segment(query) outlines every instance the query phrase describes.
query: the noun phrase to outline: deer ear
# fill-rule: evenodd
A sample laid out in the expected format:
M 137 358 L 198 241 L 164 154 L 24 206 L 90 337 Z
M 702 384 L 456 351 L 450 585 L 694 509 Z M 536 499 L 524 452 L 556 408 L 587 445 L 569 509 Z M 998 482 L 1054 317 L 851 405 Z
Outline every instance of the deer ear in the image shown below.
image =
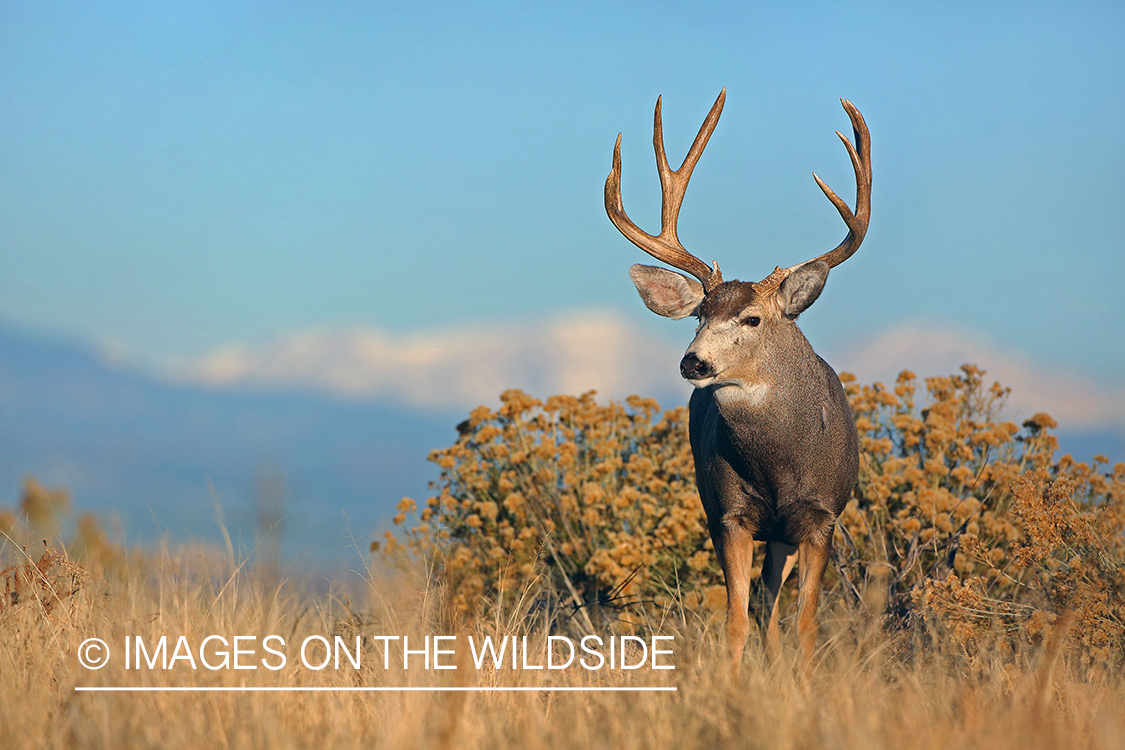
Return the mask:
M 696 280 L 663 268 L 637 264 L 630 268 L 629 274 L 646 306 L 657 314 L 674 319 L 680 319 L 693 314 L 704 296 L 703 286 Z
M 781 284 L 779 290 L 779 301 L 782 312 L 788 319 L 793 320 L 817 300 L 828 277 L 829 267 L 827 263 L 818 260 L 804 264 L 793 271 Z

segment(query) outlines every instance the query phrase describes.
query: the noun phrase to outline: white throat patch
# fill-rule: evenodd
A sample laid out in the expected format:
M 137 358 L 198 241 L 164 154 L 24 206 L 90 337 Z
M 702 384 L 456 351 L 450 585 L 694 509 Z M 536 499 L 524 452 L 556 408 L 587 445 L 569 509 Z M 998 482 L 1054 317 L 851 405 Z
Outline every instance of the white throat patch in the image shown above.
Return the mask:
M 749 406 L 755 406 L 761 404 L 766 398 L 769 392 L 769 386 L 763 382 L 744 384 L 735 383 L 714 389 L 714 396 L 718 401 L 732 404 L 737 403 Z

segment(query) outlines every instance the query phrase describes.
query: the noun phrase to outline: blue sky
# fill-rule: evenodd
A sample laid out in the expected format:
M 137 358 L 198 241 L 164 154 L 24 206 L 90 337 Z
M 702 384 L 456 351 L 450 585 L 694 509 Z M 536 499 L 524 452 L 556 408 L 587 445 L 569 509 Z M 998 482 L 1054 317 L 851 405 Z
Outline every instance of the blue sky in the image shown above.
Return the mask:
M 303 328 L 365 325 L 403 334 L 459 323 L 498 323 L 591 308 L 621 310 L 661 336 L 689 340 L 691 324 L 649 320 L 625 273 L 645 257 L 614 230 L 601 206 L 615 135 L 623 131 L 624 203 L 632 218 L 652 231 L 659 219 L 659 192 L 651 149 L 651 107 L 662 93 L 669 158 L 680 159 L 719 89 L 728 87 L 728 104 L 683 204 L 680 237 L 703 260 L 718 259 L 727 278 L 755 279 L 823 252 L 839 242 L 845 228 L 810 176 L 814 170 L 850 200 L 855 186 L 846 154 L 831 131 L 848 126 L 838 98 L 849 97 L 865 114 L 873 138 L 874 192 L 871 231 L 858 254 L 838 269 L 801 324 L 816 346 L 839 345 L 912 321 L 972 331 L 1048 365 L 1071 367 L 1112 386 L 1125 383 L 1125 239 L 1125 9 L 1114 3 L 634 3 L 409 3 L 20 3 L 0 1 L 0 321 L 41 335 L 112 344 L 150 366 L 198 356 L 230 342 L 262 342 Z

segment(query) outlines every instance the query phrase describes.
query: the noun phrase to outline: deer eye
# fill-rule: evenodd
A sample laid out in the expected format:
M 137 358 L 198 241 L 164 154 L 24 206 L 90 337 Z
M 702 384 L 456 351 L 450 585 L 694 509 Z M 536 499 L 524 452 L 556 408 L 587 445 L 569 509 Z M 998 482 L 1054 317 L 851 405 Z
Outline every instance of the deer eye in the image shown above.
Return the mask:
M 760 325 L 760 317 L 756 316 L 751 316 L 746 318 L 742 322 L 742 324 L 753 327 Z

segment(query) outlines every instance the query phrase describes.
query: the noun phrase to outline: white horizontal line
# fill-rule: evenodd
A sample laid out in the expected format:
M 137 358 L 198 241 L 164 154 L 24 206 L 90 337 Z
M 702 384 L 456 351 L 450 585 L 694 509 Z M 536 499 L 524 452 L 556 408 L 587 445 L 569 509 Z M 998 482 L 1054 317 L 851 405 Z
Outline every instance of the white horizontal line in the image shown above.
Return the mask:
M 332 687 L 317 687 L 255 686 L 243 687 L 221 686 L 176 686 L 156 687 L 122 686 L 85 687 L 77 686 L 73 689 L 77 692 L 676 692 L 677 687 L 512 687 L 359 687 L 352 686 Z

